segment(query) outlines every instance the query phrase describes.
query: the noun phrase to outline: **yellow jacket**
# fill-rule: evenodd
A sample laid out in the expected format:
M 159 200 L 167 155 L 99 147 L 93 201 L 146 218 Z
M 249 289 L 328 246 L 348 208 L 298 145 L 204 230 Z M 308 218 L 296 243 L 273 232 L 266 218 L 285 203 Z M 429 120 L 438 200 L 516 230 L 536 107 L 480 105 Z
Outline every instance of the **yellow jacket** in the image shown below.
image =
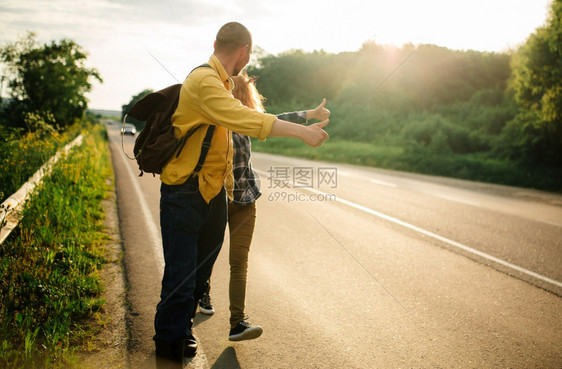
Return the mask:
M 233 83 L 220 61 L 213 54 L 208 63 L 212 68 L 199 68 L 193 71 L 185 80 L 180 95 L 178 106 L 172 118 L 172 123 L 175 129 L 175 136 L 179 138 L 186 134 L 191 128 L 201 124 L 212 124 L 216 126 L 209 150 L 204 164 L 199 174 L 199 188 L 200 192 L 207 203 L 220 192 L 223 184 L 232 198 L 233 181 L 232 166 L 233 149 L 231 135 L 232 131 L 264 140 L 270 134 L 273 123 L 276 119 L 274 115 L 262 113 L 245 106 L 232 96 L 231 91 Z M 199 157 L 202 143 L 208 127 L 200 127 L 187 141 L 186 145 L 178 158 L 174 157 L 163 169 L 160 179 L 164 183 L 170 185 L 176 185 L 184 183 L 193 172 Z

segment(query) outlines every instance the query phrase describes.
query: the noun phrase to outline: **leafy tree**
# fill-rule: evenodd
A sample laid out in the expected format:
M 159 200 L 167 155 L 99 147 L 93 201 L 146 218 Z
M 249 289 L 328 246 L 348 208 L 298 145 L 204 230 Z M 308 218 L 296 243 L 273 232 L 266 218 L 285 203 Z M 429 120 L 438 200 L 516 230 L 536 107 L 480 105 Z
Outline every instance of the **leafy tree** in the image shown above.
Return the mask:
M 52 116 L 58 126 L 63 127 L 73 124 L 76 119 L 81 119 L 87 108 L 87 101 L 85 94 L 91 90 L 92 86 L 89 80 L 93 78 L 103 82 L 97 70 L 84 67 L 87 55 L 80 46 L 73 41 L 64 39 L 59 42 L 37 46 L 34 33 L 30 32 L 23 39 L 0 49 L 0 60 L 6 64 L 7 78 L 11 96 L 11 100 L 5 109 L 6 125 L 18 127 L 25 127 L 24 113 L 31 112 L 45 117 Z
M 562 0 L 553 0 L 547 25 L 536 30 L 514 56 L 512 65 L 513 71 L 510 86 L 521 109 L 520 113 L 506 128 L 505 136 L 511 143 L 511 154 L 521 156 L 522 153 L 530 157 L 533 161 L 558 164 L 562 163 L 562 12 Z
M 130 102 L 124 105 L 122 105 L 122 109 L 121 120 L 122 121 L 127 113 L 131 110 L 134 105 L 143 98 L 153 92 L 155 91 L 151 89 L 146 89 L 131 98 Z M 127 120 L 134 124 L 138 128 L 136 129 L 141 129 L 144 127 L 144 123 L 136 120 L 132 118 L 128 117 Z

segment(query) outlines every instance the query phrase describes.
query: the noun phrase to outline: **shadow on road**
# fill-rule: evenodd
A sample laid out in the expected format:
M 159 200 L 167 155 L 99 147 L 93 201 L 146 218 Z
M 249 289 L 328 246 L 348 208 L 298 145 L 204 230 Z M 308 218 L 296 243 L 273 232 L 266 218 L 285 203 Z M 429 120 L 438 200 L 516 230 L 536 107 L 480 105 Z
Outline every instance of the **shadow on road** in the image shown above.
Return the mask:
M 193 327 L 195 327 L 202 323 L 203 323 L 208 320 L 213 316 L 199 313 L 197 313 L 193 319 Z
M 212 365 L 211 369 L 241 369 L 240 363 L 238 361 L 234 347 L 227 347 L 221 354 L 217 359 L 215 363 Z

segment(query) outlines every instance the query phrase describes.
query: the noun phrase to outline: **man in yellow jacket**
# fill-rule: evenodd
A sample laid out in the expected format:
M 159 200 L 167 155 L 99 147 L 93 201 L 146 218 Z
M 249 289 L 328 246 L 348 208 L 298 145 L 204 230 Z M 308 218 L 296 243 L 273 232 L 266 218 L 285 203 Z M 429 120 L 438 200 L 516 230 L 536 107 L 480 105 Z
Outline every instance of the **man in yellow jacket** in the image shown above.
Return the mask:
M 233 22 L 224 25 L 218 32 L 214 45 L 214 53 L 208 62 L 209 68 L 196 68 L 183 83 L 178 105 L 172 119 L 176 137 L 180 137 L 196 126 L 203 125 L 188 140 L 185 148 L 178 157 L 174 157 L 163 169 L 161 179 L 160 217 L 165 265 L 160 302 L 155 317 L 155 331 L 156 355 L 160 363 L 180 367 L 184 357 L 191 357 L 195 355 L 197 345 L 191 333 L 192 317 L 196 308 L 196 303 L 203 293 L 222 244 L 227 220 L 227 196 L 231 197 L 233 188 L 231 131 L 262 139 L 275 136 L 299 138 L 312 147 L 320 146 L 329 137 L 323 129 L 329 120 L 307 126 L 276 119 L 274 115 L 262 113 L 245 106 L 232 96 L 233 83 L 230 77 L 238 74 L 249 62 L 252 46 L 251 33 L 241 23 Z M 204 138 L 210 125 L 215 127 L 205 161 L 199 172 L 194 172 L 199 159 Z

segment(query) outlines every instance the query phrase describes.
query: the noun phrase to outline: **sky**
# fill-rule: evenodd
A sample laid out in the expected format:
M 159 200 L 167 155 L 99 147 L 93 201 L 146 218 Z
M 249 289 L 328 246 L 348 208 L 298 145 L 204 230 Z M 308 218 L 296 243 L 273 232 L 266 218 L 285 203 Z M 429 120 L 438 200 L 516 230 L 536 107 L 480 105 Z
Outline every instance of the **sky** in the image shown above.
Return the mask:
M 294 49 L 307 51 L 322 50 L 334 53 L 359 50 L 364 42 L 371 41 L 385 45 L 432 44 L 458 50 L 473 50 L 493 52 L 503 52 L 515 49 L 524 42 L 535 29 L 545 24 L 551 0 L 322 0 L 220 0 L 0 0 L 0 47 L 18 40 L 29 31 L 35 32 L 41 44 L 68 39 L 75 41 L 88 53 L 86 67 L 98 69 L 104 83 L 93 83 L 93 89 L 87 96 L 91 109 L 119 110 L 135 95 L 147 88 L 157 90 L 182 81 L 191 69 L 207 61 L 213 51 L 213 42 L 219 27 L 230 21 L 237 21 L 245 25 L 252 33 L 254 44 L 269 53 L 275 54 Z

